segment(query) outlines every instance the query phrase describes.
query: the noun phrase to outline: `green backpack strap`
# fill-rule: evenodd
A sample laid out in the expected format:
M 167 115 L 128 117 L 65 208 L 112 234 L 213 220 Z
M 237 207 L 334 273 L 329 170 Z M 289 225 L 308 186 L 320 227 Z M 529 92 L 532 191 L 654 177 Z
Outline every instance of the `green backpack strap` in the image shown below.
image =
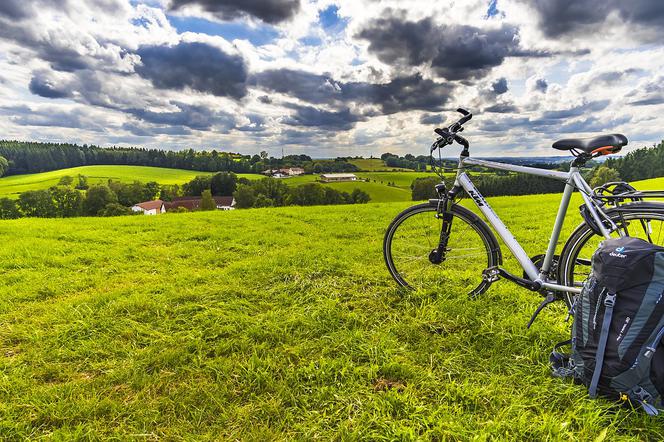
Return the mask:
M 600 334 L 596 355 L 595 366 L 591 382 L 589 388 L 590 397 L 595 398 L 597 395 L 597 388 L 602 369 L 608 336 L 616 298 L 616 294 L 607 293 L 604 302 L 605 308 L 604 317 Z

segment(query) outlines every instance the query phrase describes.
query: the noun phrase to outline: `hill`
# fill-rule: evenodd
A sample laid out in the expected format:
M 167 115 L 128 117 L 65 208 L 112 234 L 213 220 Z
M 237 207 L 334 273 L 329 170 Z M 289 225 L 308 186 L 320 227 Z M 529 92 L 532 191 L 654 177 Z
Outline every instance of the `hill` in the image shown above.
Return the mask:
M 368 172 L 377 171 L 411 171 L 411 169 L 400 168 L 394 167 L 388 167 L 382 159 L 376 158 L 358 158 L 354 159 L 349 159 L 348 162 L 357 166 L 360 170 Z
M 359 439 L 390 440 L 436 439 L 587 440 L 663 440 L 661 421 L 589 398 L 583 388 L 551 377 L 547 364 L 550 348 L 568 335 L 562 306 L 549 307 L 530 331 L 524 326 L 541 298 L 506 282 L 497 283 L 483 297 L 471 301 L 451 287 L 444 293 L 398 291 L 385 269 L 381 254 L 382 235 L 391 218 L 409 204 L 396 203 L 353 206 L 301 207 L 140 217 L 57 219 L 27 219 L 0 222 L 0 268 L 4 277 L 0 290 L 0 358 L 3 375 L 0 379 L 0 439 L 186 439 L 190 440 Z M 558 196 L 492 198 L 495 207 L 532 255 L 544 251 Z

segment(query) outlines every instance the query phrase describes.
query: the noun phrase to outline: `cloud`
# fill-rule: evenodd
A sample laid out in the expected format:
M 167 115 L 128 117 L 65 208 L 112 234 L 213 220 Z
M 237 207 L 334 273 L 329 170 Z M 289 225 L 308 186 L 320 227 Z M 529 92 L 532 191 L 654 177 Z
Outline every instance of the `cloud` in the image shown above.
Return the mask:
M 8 106 L 0 107 L 0 113 L 8 116 L 10 121 L 15 124 L 21 126 L 54 127 L 81 129 L 97 132 L 105 132 L 105 126 L 93 116 L 84 108 L 67 109 L 59 108 L 55 111 L 51 108 L 47 109 L 43 108 L 34 108 L 22 105 L 20 106 Z
M 505 93 L 509 90 L 508 89 L 507 79 L 503 77 L 495 81 L 491 84 L 491 87 L 493 91 L 496 95 L 500 95 Z
M 564 35 L 573 34 L 577 35 L 588 34 L 601 30 L 608 17 L 617 16 L 619 20 L 625 23 L 638 34 L 640 30 L 638 27 L 648 27 L 661 34 L 664 17 L 664 3 L 660 0 L 634 0 L 627 2 L 621 0 L 520 0 L 527 4 L 535 11 L 540 29 L 548 38 L 558 38 Z
M 429 66 L 438 75 L 450 80 L 465 80 L 484 77 L 495 67 L 500 66 L 507 57 L 532 57 L 549 56 L 546 52 L 528 51 L 520 47 L 517 28 L 504 24 L 497 28 L 480 28 L 469 25 L 446 24 L 442 25 L 437 24 L 429 17 L 416 21 L 407 20 L 404 13 L 387 10 L 388 16 L 371 20 L 356 36 L 369 42 L 368 52 L 375 54 L 379 60 L 388 65 L 400 67 L 420 67 Z
M 290 105 L 295 110 L 294 114 L 284 119 L 284 123 L 293 126 L 314 127 L 325 130 L 337 130 L 346 131 L 352 129 L 357 121 L 365 121 L 366 117 L 354 114 L 348 108 L 337 111 L 328 111 L 309 106 Z
M 445 122 L 445 116 L 441 114 L 423 114 L 420 118 L 419 122 L 423 125 L 440 125 L 444 120 Z
M 301 8 L 300 0 L 172 0 L 170 4 L 171 10 L 178 10 L 190 6 L 198 7 L 205 11 L 210 13 L 220 20 L 233 20 L 249 16 L 257 18 L 267 23 L 276 24 L 292 18 Z
M 150 80 L 155 87 L 162 89 L 169 89 L 182 90 L 186 88 L 219 96 L 223 96 L 239 99 L 247 94 L 246 82 L 247 78 L 247 67 L 243 58 L 239 55 L 229 54 L 216 47 L 201 42 L 181 42 L 173 46 L 141 46 L 137 52 L 141 59 L 141 63 L 136 68 L 136 72 L 142 77 Z
M 180 102 L 173 102 L 172 104 L 177 110 L 173 111 L 157 112 L 144 109 L 128 109 L 127 112 L 144 121 L 159 125 L 184 126 L 196 130 L 207 131 L 213 128 L 217 131 L 223 133 L 228 133 L 231 129 L 235 127 L 235 120 L 232 115 L 221 111 L 215 111 L 205 106 L 197 105 L 192 105 Z
M 29 86 L 30 92 L 36 95 L 47 98 L 62 98 L 69 97 L 71 93 L 66 86 L 64 88 L 62 84 L 58 84 L 53 81 L 43 72 L 37 72 L 30 81 Z
M 450 84 L 436 82 L 429 79 L 425 79 L 419 74 L 407 76 L 397 77 L 385 83 L 351 82 L 343 82 L 335 80 L 327 75 L 321 75 L 303 71 L 288 69 L 275 69 L 255 74 L 250 80 L 250 84 L 262 89 L 287 95 L 309 103 L 336 106 L 346 106 L 351 103 L 376 107 L 373 113 L 387 115 L 406 110 L 440 111 L 448 100 L 453 88 Z
M 533 87 L 534 90 L 545 94 L 548 88 L 548 82 L 544 79 L 536 79 L 534 84 Z

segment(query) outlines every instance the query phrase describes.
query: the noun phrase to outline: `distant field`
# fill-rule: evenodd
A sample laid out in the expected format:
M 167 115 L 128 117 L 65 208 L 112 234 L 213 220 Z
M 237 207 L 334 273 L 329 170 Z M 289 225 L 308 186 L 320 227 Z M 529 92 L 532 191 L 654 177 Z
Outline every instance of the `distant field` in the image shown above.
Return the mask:
M 370 159 L 356 159 L 348 160 L 348 162 L 357 166 L 363 171 L 389 171 L 393 170 L 410 171 L 411 169 L 400 168 L 396 168 L 387 166 L 383 160 L 375 158 Z
M 198 175 L 210 175 L 210 172 L 139 166 L 127 166 L 101 165 L 99 166 L 84 166 L 41 173 L 22 175 L 16 175 L 0 178 L 0 197 L 17 197 L 20 193 L 30 190 L 46 189 L 57 184 L 62 176 L 70 176 L 75 177 L 80 174 L 87 176 L 90 184 L 105 182 L 110 179 L 126 182 L 132 182 L 137 180 L 143 182 L 155 181 L 161 184 L 182 184 L 189 181 Z M 239 174 L 249 178 L 260 178 L 260 176 L 251 174 Z
M 655 178 L 639 181 L 630 183 L 638 190 L 664 190 L 664 177 L 658 177 L 660 178 Z

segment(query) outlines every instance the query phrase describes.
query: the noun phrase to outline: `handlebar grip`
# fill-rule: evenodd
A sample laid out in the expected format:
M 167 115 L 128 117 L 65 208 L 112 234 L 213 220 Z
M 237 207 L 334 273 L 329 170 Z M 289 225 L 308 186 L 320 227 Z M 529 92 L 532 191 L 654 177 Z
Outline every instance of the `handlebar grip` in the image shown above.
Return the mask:
M 435 130 L 434 128 L 434 132 L 438 135 L 442 137 L 446 137 L 449 135 L 445 129 L 440 128 L 436 128 Z
M 464 115 L 465 116 L 470 115 L 470 112 L 465 109 L 461 108 L 458 108 L 457 111 L 458 112 Z
M 459 135 L 455 135 L 454 140 L 461 145 L 466 149 L 470 148 L 469 147 L 469 142 L 463 137 Z

